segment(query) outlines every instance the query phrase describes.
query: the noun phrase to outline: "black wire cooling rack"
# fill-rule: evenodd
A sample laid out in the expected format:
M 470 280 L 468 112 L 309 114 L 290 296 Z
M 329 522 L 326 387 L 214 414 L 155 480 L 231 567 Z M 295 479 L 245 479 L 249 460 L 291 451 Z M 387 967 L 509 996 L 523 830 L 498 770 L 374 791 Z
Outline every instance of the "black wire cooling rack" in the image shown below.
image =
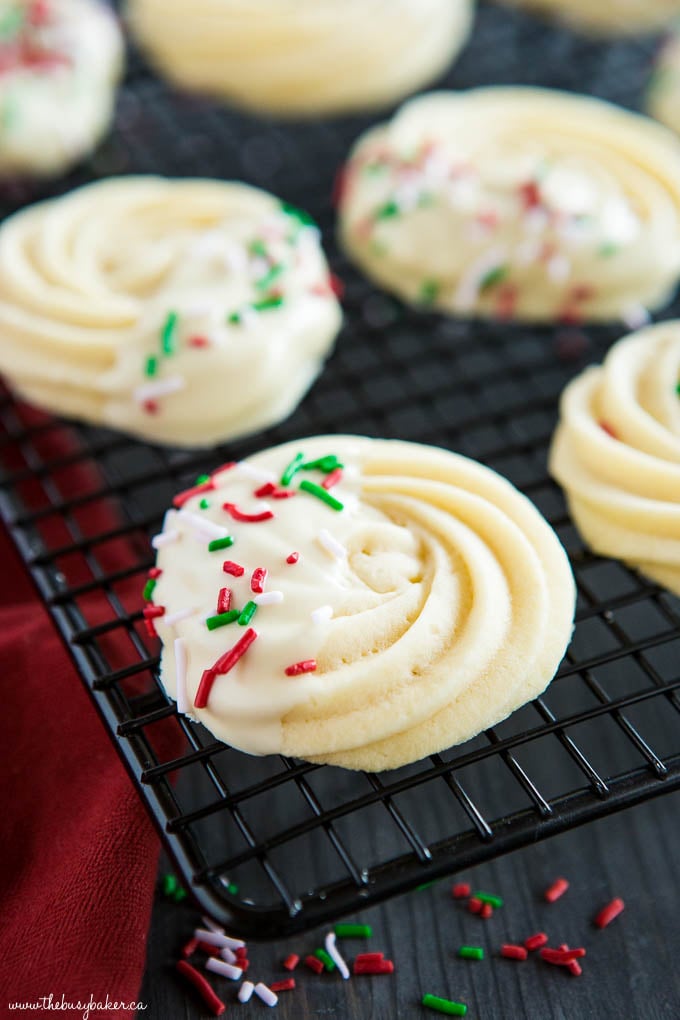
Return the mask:
M 584 549 L 565 511 L 561 493 L 546 475 L 546 454 L 562 386 L 588 361 L 598 360 L 618 334 L 615 329 L 557 330 L 451 321 L 407 310 L 360 278 L 335 248 L 330 197 L 333 174 L 368 118 L 298 124 L 259 120 L 169 90 L 134 55 L 119 101 L 115 132 L 91 162 L 54 190 L 113 173 L 142 172 L 244 178 L 310 210 L 322 226 L 333 268 L 346 283 L 344 331 L 326 371 L 291 420 L 263 435 L 215 451 L 182 452 L 145 445 L 117 434 L 55 420 L 2 396 L 0 509 L 95 704 L 179 871 L 204 910 L 250 937 L 274 937 L 306 927 L 680 786 L 680 602 L 616 562 L 599 559 Z M 314 433 L 348 431 L 434 443 L 473 456 L 509 477 L 551 521 L 570 553 L 579 591 L 576 631 L 564 664 L 546 694 L 479 738 L 406 768 L 380 775 L 352 773 L 277 757 L 253 758 L 229 749 L 199 726 L 178 717 L 157 681 L 158 648 L 141 625 L 141 587 L 152 560 L 148 542 L 173 494 L 218 463 L 278 442 Z M 454 86 L 517 81 L 586 90 L 634 107 L 640 100 L 653 46 L 645 42 L 596 43 L 502 9 L 481 7 L 473 40 L 446 82 Z M 4 213 L 39 195 L 16 185 L 4 193 Z

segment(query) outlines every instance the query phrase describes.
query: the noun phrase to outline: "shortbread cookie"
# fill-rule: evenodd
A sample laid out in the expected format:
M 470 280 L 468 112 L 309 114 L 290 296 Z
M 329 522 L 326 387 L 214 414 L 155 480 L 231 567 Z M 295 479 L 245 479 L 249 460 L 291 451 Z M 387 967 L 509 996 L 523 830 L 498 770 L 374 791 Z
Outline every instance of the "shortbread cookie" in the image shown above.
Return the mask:
M 669 36 L 660 50 L 655 65 L 647 90 L 647 109 L 652 116 L 665 124 L 675 132 L 680 135 L 680 35 L 676 32 Z M 680 13 L 680 2 L 678 8 Z
M 595 3 L 590 0 L 505 0 L 510 4 L 529 8 L 546 15 L 551 15 L 577 29 L 600 35 L 634 35 L 664 28 L 680 15 L 680 0 L 601 0 Z
M 60 173 L 88 154 L 106 131 L 111 120 L 116 86 L 122 70 L 123 46 L 121 33 L 109 9 L 97 0 L 1 0 L 0 5 L 0 175 L 47 175 Z
M 390 769 L 471 738 L 540 693 L 554 676 L 572 631 L 575 589 L 567 558 L 555 534 L 533 505 L 502 477 L 472 460 L 440 449 L 412 443 L 347 436 L 324 436 L 290 443 L 220 469 L 177 498 L 153 544 L 158 550 L 157 565 L 145 590 L 147 623 L 163 640 L 162 682 L 181 710 L 203 723 L 218 737 L 252 754 L 278 753 L 360 769 Z
M 452 61 L 467 39 L 472 19 L 473 0 L 258 0 L 128 0 L 128 19 L 135 36 L 159 70 L 184 87 L 209 93 L 253 109 L 288 115 L 311 115 L 373 108 L 401 98 L 437 77 Z
M 339 329 L 341 317 L 316 229 L 307 215 L 252 187 L 219 181 L 129 177 L 93 184 L 15 214 L 0 227 L 0 367 L 18 392 L 40 406 L 66 416 L 111 426 L 146 438 L 179 445 L 206 445 L 263 428 L 288 416 L 316 377 Z
M 669 132 L 647 119 L 594 99 L 541 89 L 494 87 L 455 93 L 434 93 L 409 101 L 389 122 L 368 131 L 355 146 L 344 175 L 340 201 L 341 235 L 346 249 L 367 274 L 405 300 L 452 314 L 544 321 L 616 320 L 642 324 L 648 311 L 667 302 L 680 276 L 680 142 Z
M 585 541 L 597 552 L 623 560 L 680 596 L 680 320 L 656 325 L 624 338 L 612 347 L 601 367 L 589 367 L 566 388 L 561 401 L 561 421 L 554 438 L 550 461 L 551 473 L 565 490 L 571 514 Z

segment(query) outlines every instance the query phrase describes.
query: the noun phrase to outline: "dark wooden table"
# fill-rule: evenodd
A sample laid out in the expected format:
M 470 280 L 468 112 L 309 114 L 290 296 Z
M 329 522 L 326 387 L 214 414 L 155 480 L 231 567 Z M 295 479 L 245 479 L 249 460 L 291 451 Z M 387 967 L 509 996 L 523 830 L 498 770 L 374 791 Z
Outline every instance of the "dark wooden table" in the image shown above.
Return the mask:
M 675 793 L 508 855 L 459 877 L 503 897 L 506 905 L 485 922 L 467 913 L 462 904 L 451 900 L 449 880 L 363 912 L 352 918 L 373 925 L 371 942 L 343 941 L 340 948 L 350 956 L 362 950 L 381 950 L 396 963 L 392 976 L 358 977 L 344 983 L 337 974 L 316 976 L 301 966 L 296 973 L 297 989 L 279 995 L 278 1020 L 325 1016 L 355 1020 L 387 1020 L 438 1016 L 419 1004 L 425 991 L 468 1003 L 468 1020 L 675 1020 L 680 1016 L 680 794 Z M 142 1015 L 147 1020 L 210 1016 L 172 970 L 172 965 L 198 918 L 192 907 L 167 902 L 158 895 L 149 938 L 147 970 L 140 998 L 149 1006 Z M 498 949 L 503 941 L 519 941 L 537 930 L 546 930 L 553 945 L 563 941 L 588 948 L 580 979 L 532 957 L 522 964 L 498 958 Z M 326 929 L 271 944 L 250 944 L 250 978 L 270 982 L 287 976 L 280 962 L 290 952 L 307 953 L 322 943 Z M 256 1017 L 266 1008 L 257 998 L 243 1006 L 236 1001 L 237 984 L 211 974 L 210 979 L 227 1004 L 226 1016 Z M 624 898 L 627 910 L 601 932 L 590 923 L 595 911 L 615 895 Z M 560 874 L 570 880 L 570 890 L 554 905 L 544 903 L 541 892 Z M 461 944 L 484 946 L 484 961 L 458 960 L 456 953 Z

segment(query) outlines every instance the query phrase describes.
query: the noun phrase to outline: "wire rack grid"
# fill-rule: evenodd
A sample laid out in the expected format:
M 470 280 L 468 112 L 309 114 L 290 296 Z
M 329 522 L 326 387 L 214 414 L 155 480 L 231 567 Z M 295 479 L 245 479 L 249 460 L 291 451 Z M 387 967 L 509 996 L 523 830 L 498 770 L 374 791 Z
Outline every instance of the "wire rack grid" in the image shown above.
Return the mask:
M 360 277 L 335 249 L 330 194 L 334 173 L 367 118 L 287 125 L 249 117 L 169 91 L 133 53 L 119 102 L 114 134 L 89 164 L 58 185 L 57 190 L 112 173 L 142 172 L 243 178 L 311 211 L 320 223 L 333 268 L 346 283 L 344 332 L 320 380 L 290 420 L 260 436 L 210 451 L 180 451 L 151 446 L 99 429 L 55 420 L 3 394 L 0 400 L 0 510 L 103 721 L 180 872 L 203 909 L 251 938 L 268 938 L 299 930 L 680 786 L 680 602 L 618 563 L 597 558 L 584 548 L 565 511 L 562 495 L 546 474 L 546 455 L 560 391 L 585 362 L 599 360 L 618 333 L 614 329 L 556 330 L 453 321 L 407 310 Z M 253 758 L 234 751 L 176 713 L 157 680 L 158 648 L 142 627 L 140 587 L 152 562 L 149 541 L 174 493 L 217 464 L 275 443 L 316 433 L 346 431 L 435 443 L 477 458 L 508 477 L 537 504 L 566 544 L 577 579 L 579 599 L 574 638 L 556 679 L 545 694 L 472 742 L 382 776 L 347 772 L 277 757 Z M 652 49 L 649 42 L 594 43 L 503 9 L 481 7 L 473 40 L 445 83 L 458 87 L 493 81 L 521 81 L 589 91 L 634 107 L 639 100 Z M 16 185 L 3 196 L 4 215 L 38 195 L 26 185 Z

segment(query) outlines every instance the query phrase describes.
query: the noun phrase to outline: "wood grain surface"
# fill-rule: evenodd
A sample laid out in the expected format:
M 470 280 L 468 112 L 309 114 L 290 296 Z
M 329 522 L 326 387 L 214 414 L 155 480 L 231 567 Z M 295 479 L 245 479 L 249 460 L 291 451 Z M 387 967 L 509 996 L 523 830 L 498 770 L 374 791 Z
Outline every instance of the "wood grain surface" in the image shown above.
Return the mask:
M 493 861 L 459 877 L 503 897 L 506 905 L 485 922 L 467 913 L 462 904 L 451 899 L 449 880 L 357 914 L 351 918 L 374 926 L 371 941 L 343 941 L 340 948 L 350 957 L 363 950 L 382 950 L 396 965 L 392 976 L 357 977 L 345 982 L 336 974 L 316 976 L 301 966 L 296 972 L 297 989 L 280 994 L 276 1017 L 281 1020 L 321 1017 L 355 1020 L 388 1020 L 438 1016 L 420 1005 L 421 994 L 428 992 L 467 1003 L 469 1020 L 678 1020 L 680 1016 L 680 794 L 671 794 Z M 140 999 L 147 1004 L 144 1020 L 195 1019 L 210 1016 L 173 971 L 173 964 L 199 917 L 186 901 L 178 906 L 157 896 L 148 942 L 148 964 Z M 498 958 L 498 950 L 503 941 L 520 941 L 537 930 L 546 930 L 553 944 L 582 945 L 588 950 L 579 979 L 532 956 L 523 964 Z M 271 982 L 287 976 L 280 962 L 290 951 L 303 955 L 322 944 L 325 929 L 279 942 L 251 945 L 249 978 Z M 257 998 L 242 1006 L 236 998 L 238 984 L 210 974 L 210 980 L 227 1005 L 225 1016 L 256 1017 L 266 1008 Z M 615 895 L 624 898 L 626 911 L 603 931 L 591 924 L 595 912 Z M 542 892 L 555 877 L 563 875 L 571 882 L 568 892 L 553 906 L 543 902 Z M 484 946 L 484 961 L 458 960 L 456 953 L 461 944 Z

